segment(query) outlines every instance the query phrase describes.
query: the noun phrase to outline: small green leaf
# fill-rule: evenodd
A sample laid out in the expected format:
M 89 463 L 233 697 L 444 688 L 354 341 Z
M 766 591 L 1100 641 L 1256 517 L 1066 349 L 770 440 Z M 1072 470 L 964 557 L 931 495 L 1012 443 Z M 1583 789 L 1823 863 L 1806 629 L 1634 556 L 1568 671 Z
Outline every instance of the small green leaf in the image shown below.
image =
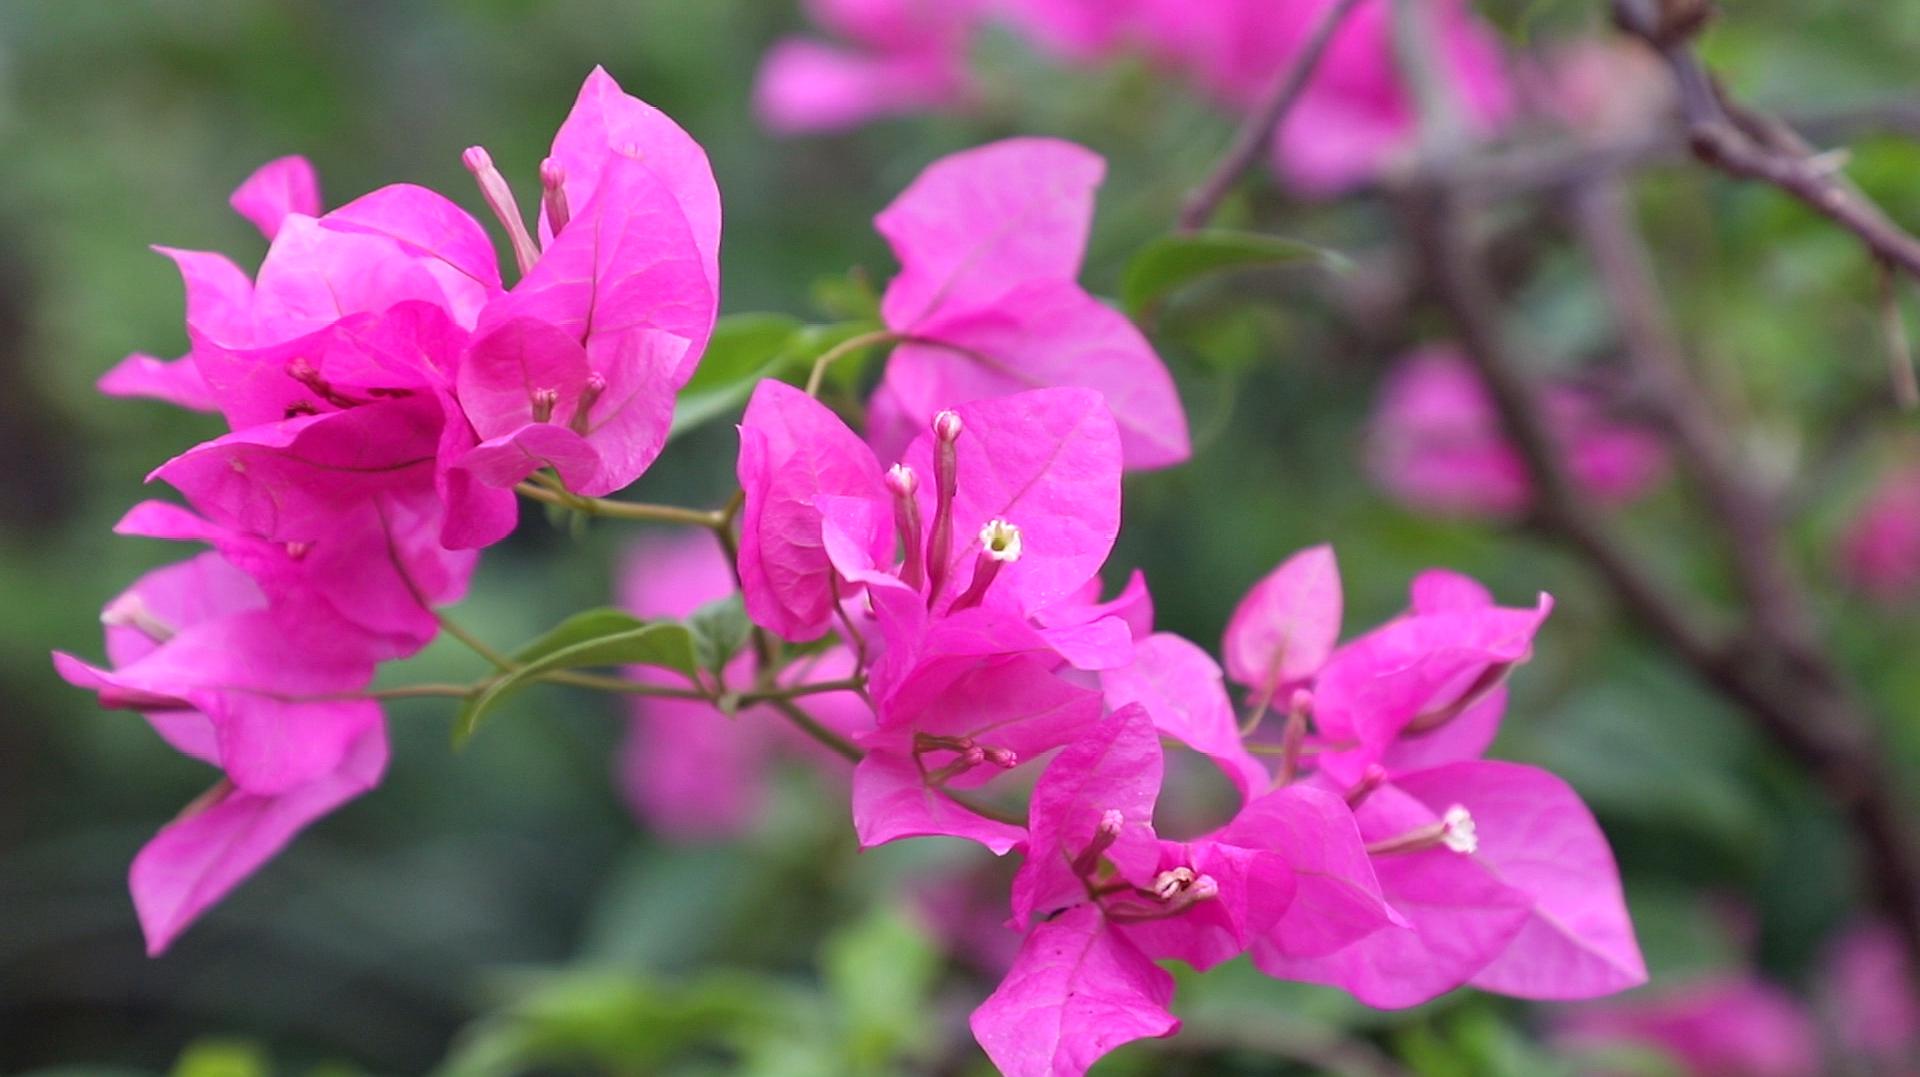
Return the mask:
M 1269 266 L 1301 261 L 1316 261 L 1329 266 L 1345 265 L 1345 259 L 1337 253 L 1297 240 L 1272 235 L 1226 230 L 1205 231 L 1164 235 L 1148 243 L 1131 260 L 1122 283 L 1121 298 L 1125 310 L 1138 319 L 1171 292 L 1208 275 L 1257 266 Z
M 745 313 L 720 317 L 697 370 L 677 398 L 670 438 L 722 415 L 746 399 L 760 379 L 777 376 L 794 361 L 791 343 L 803 326 L 799 320 L 783 314 Z
M 195 1041 L 181 1054 L 172 1070 L 172 1077 L 269 1077 L 271 1067 L 265 1052 L 256 1044 L 247 1041 L 208 1038 Z
M 751 631 L 751 625 L 745 614 L 741 596 L 737 592 L 696 609 L 687 619 L 687 626 L 691 630 L 696 655 L 703 668 L 718 675 L 740 649 Z
M 454 743 L 457 748 L 470 739 L 485 716 L 500 704 L 549 672 L 595 666 L 648 665 L 679 672 L 693 681 L 698 669 L 692 634 L 684 625 L 672 623 L 645 623 L 616 609 L 596 609 L 577 614 L 515 653 L 519 668 L 498 678 L 464 704 L 455 718 Z

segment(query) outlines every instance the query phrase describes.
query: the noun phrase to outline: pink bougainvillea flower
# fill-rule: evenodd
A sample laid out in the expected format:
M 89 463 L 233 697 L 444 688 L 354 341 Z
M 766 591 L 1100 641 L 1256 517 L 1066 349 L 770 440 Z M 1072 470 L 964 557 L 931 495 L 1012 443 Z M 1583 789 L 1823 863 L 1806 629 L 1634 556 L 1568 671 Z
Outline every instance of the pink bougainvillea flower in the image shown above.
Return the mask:
M 1173 1036 L 1181 1025 L 1169 1010 L 1175 987 L 1174 978 L 1108 926 L 1102 912 L 1093 905 L 1079 905 L 1038 926 L 1027 938 L 1004 981 L 972 1015 L 970 1023 L 974 1035 L 996 1067 L 1008 1077 L 1077 1077 L 1114 1048 L 1135 1040 Z
M 311 604 L 272 609 L 256 582 L 217 553 L 206 553 L 145 575 L 102 612 L 110 668 L 100 668 L 56 652 L 55 666 L 70 683 L 95 691 L 103 705 L 137 710 L 178 751 L 223 769 L 226 780 L 157 835 L 136 859 L 130 882 L 150 953 L 161 953 L 186 926 L 267 860 L 308 823 L 376 784 L 387 759 L 384 727 L 377 704 L 354 697 L 372 676 L 374 651 L 353 630 Z
M 1292 555 L 1249 591 L 1230 618 L 1222 644 L 1227 675 L 1239 684 L 1273 699 L 1282 690 L 1299 684 L 1319 671 L 1337 644 L 1341 625 L 1343 599 L 1336 558 L 1330 546 L 1317 546 Z
M 878 727 L 858 740 L 866 752 L 853 775 L 854 825 L 863 848 L 906 837 L 945 835 L 975 840 L 1001 855 L 1026 838 L 1026 828 L 985 815 L 953 794 L 963 795 L 1076 739 L 1100 718 L 1100 696 L 1055 676 L 1049 665 L 1032 656 L 1016 655 L 972 663 L 968 671 L 949 681 L 920 709 L 893 708 L 883 714 Z
M 1436 346 L 1418 350 L 1400 362 L 1382 389 L 1373 419 L 1369 447 L 1369 468 L 1378 483 L 1399 500 L 1420 511 L 1460 515 L 1510 517 L 1525 513 L 1532 499 L 1524 462 L 1502 434 L 1497 414 L 1482 382 L 1451 347 Z M 1572 476 L 1586 494 L 1608 504 L 1624 504 L 1642 495 L 1664 475 L 1666 456 L 1660 441 L 1646 430 L 1611 420 L 1590 392 L 1570 386 L 1557 386 L 1548 398 L 1554 429 L 1561 439 Z
M 436 506 L 379 497 L 337 518 L 337 526 L 322 537 L 306 542 L 276 542 L 211 523 L 178 506 L 152 500 L 136 506 L 116 525 L 116 533 L 210 544 L 231 564 L 245 572 L 269 599 L 287 606 L 314 602 L 366 637 L 367 646 L 381 659 L 400 658 L 416 652 L 436 637 L 440 628 L 432 607 L 457 602 L 464 593 L 477 557 L 470 551 L 453 551 L 439 545 L 433 520 L 420 518 Z
M 1139 703 L 1153 719 L 1160 732 L 1211 758 L 1223 770 L 1245 799 L 1259 795 L 1272 783 L 1272 774 L 1245 746 L 1237 717 L 1225 689 L 1220 669 L 1202 648 L 1172 633 L 1158 633 L 1136 641 L 1130 664 L 1100 673 L 1101 686 L 1110 707 L 1117 709 L 1129 703 Z
M 793 729 L 785 717 L 764 707 L 749 707 L 728 718 L 705 701 L 633 696 L 629 707 L 632 721 L 617 762 L 619 789 L 636 816 L 658 833 L 675 841 L 715 840 L 743 834 L 763 817 L 768 768 L 777 752 L 817 761 L 843 777 L 845 764 Z M 625 610 L 645 619 L 682 619 L 734 592 L 734 580 L 719 545 L 703 533 L 648 537 L 631 549 L 622 575 L 621 600 Z M 872 727 L 872 713 L 856 694 L 842 692 L 811 695 L 802 704 L 813 718 L 844 736 L 853 737 Z M 788 686 L 845 678 L 853 673 L 854 657 L 840 646 L 792 665 L 781 679 Z M 723 670 L 723 682 L 736 688 L 750 687 L 755 666 L 752 654 L 742 652 Z M 645 666 L 627 670 L 629 678 L 652 683 L 677 684 L 676 675 Z
M 1577 1051 L 1627 1046 L 1656 1050 L 1674 1061 L 1686 1075 L 1737 1075 L 1744 1077 L 1809 1077 L 1824 1072 L 1820 1062 L 1818 1030 L 1803 1006 L 1786 990 L 1752 976 L 1716 975 L 1605 1003 L 1592 1003 L 1567 1012 L 1558 1019 L 1555 1041 L 1566 1050 Z
M 1312 682 L 1310 707 L 1323 750 L 1316 765 L 1346 781 L 1358 780 L 1366 765 L 1383 762 L 1404 767 L 1411 761 L 1404 755 L 1389 758 L 1403 743 L 1426 753 L 1426 759 L 1476 758 L 1496 732 L 1480 708 L 1499 695 L 1491 711 L 1495 722 L 1504 704 L 1504 682 L 1513 669 L 1531 656 L 1533 638 L 1553 606 L 1544 593 L 1533 608 L 1486 606 L 1409 613 L 1340 647 Z M 1444 745 L 1436 758 L 1434 743 Z
M 830 411 L 792 387 L 763 381 L 742 420 L 739 475 L 744 493 L 740 569 L 748 612 L 755 622 L 794 641 L 814 638 L 828 629 L 842 603 L 866 588 L 875 625 L 871 691 L 884 712 L 893 702 L 913 710 L 909 695 L 937 692 L 942 682 L 982 657 L 1046 651 L 1089 669 L 1123 664 L 1131 654 L 1132 633 L 1120 613 L 1136 613 L 1138 597 L 1108 608 L 1088 600 L 1118 528 L 1121 447 L 1112 421 L 1097 393 L 1070 389 L 1038 390 L 967 404 L 943 414 L 890 471 Z
M 1849 584 L 1880 602 L 1892 603 L 1907 599 L 1920 592 L 1920 467 L 1901 466 L 1891 469 L 1883 476 L 1845 530 L 1839 546 L 1839 565 Z
M 874 440 L 884 453 L 897 449 L 939 411 L 966 402 L 1043 386 L 1082 386 L 1102 392 L 1118 426 L 1128 468 L 1154 468 L 1181 462 L 1191 455 L 1186 418 L 1171 377 L 1151 346 L 1126 317 L 1089 295 L 1077 283 L 1104 163 L 1098 156 L 1070 142 L 1019 137 L 955 154 L 930 165 L 875 221 L 902 266 L 883 297 L 883 319 L 903 341 L 895 348 L 875 397 Z
M 96 691 L 103 706 L 161 714 L 191 711 L 203 716 L 211 739 L 194 738 L 194 747 L 211 747 L 229 778 L 242 789 L 267 794 L 281 793 L 334 771 L 362 730 L 379 722 L 378 706 L 355 696 L 371 680 L 377 648 L 311 602 L 272 609 L 257 584 L 216 554 L 203 554 L 193 560 L 148 574 L 106 607 L 102 617 L 109 630 L 111 669 L 96 667 L 65 654 L 56 654 L 56 665 L 69 683 Z M 204 596 L 187 593 L 193 585 L 207 588 Z
M 964 103 L 972 96 L 972 83 L 965 66 L 967 41 L 986 6 L 981 0 L 810 0 L 806 5 L 813 22 L 848 43 L 839 45 L 798 37 L 782 39 L 765 56 L 754 89 L 755 110 L 766 127 L 780 134 L 842 131 L 882 117 L 946 108 Z
M 1128 1040 L 1171 1031 L 1166 978 L 1151 962 L 1170 958 L 1204 970 L 1257 946 L 1316 953 L 1335 950 L 1392 922 L 1350 812 L 1338 796 L 1297 786 L 1274 791 L 1247 805 L 1228 827 L 1185 843 L 1159 840 L 1151 825 L 1164 768 L 1156 723 L 1141 706 L 1127 704 L 1057 755 L 1037 782 L 1030 804 L 1026 858 L 1013 882 L 1013 926 L 1024 930 L 1037 920 L 1010 975 L 972 1020 L 976 1037 L 1006 1073 L 1078 1074 L 1105 1052 Z M 1090 954 L 1084 977 L 1064 984 L 1051 976 L 1030 982 L 1024 971 L 1059 952 Z M 1143 1020 L 1138 1025 L 1076 1004 L 1084 996 L 1112 999 L 1114 1008 Z M 1036 1027 L 1046 1030 L 1037 1036 L 1016 1033 Z M 1073 924 L 1070 936 L 1054 925 Z
M 276 794 L 252 793 L 224 781 L 163 828 L 136 855 L 128 878 L 150 957 L 160 955 L 184 929 L 280 851 L 308 825 L 380 783 L 389 755 L 384 727 L 375 724 L 360 731 L 333 771 Z
M 1302 958 L 1271 949 L 1255 951 L 1255 962 L 1270 975 L 1340 986 L 1371 1006 L 1395 1008 L 1418 1004 L 1464 984 L 1528 998 L 1573 999 L 1612 994 L 1643 982 L 1646 974 L 1620 892 L 1617 869 L 1597 824 L 1573 791 L 1550 774 L 1515 764 L 1473 760 L 1400 775 L 1365 792 L 1355 813 L 1383 894 L 1405 923 L 1374 932 L 1332 953 Z

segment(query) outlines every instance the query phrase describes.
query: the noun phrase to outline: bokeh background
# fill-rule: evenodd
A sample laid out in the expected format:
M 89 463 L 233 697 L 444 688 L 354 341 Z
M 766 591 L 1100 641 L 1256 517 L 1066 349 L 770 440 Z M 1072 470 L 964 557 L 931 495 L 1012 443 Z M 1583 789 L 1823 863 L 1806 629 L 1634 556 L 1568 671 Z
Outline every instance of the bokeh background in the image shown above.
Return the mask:
M 902 908 L 902 888 L 955 860 L 939 845 L 855 855 L 840 793 L 801 767 L 781 774 L 765 821 L 737 841 L 681 846 L 652 835 L 626 809 L 613 781 L 620 703 L 556 689 L 527 695 L 461 753 L 450 752 L 444 702 L 394 704 L 395 763 L 383 788 L 322 822 L 157 961 L 144 958 L 123 877 L 137 846 L 210 780 L 128 714 L 102 712 L 51 674 L 49 649 L 98 653 L 98 607 L 135 576 L 178 550 L 109 533 L 154 464 L 213 431 L 208 418 L 95 395 L 92 382 L 126 352 L 183 350 L 179 283 L 151 243 L 259 254 L 260 238 L 224 205 L 231 187 L 264 159 L 300 151 L 318 165 L 329 205 L 394 180 L 428 184 L 482 213 L 459 152 L 483 142 L 523 193 L 580 80 L 596 62 L 677 119 L 709 148 L 726 202 L 724 309 L 820 318 L 853 273 L 884 280 L 892 265 L 868 218 L 934 156 L 1007 133 L 1060 133 L 1110 157 L 1086 279 L 1110 294 L 1129 255 L 1160 232 L 1231 133 L 1231 120 L 1135 63 L 1066 72 L 1008 36 L 981 43 L 988 97 L 975 115 L 895 121 L 845 137 L 777 141 L 752 122 L 748 88 L 764 47 L 801 24 L 792 0 L 198 0 L 192 3 L 11 0 L 0 6 L 0 738 L 0 1072 L 157 1073 L 658 1072 L 856 1073 L 965 1072 L 979 1065 L 962 1024 L 982 985 Z M 1353 627 L 1393 614 L 1414 571 L 1438 564 L 1475 574 L 1511 603 L 1549 589 L 1560 603 L 1516 689 L 1499 754 L 1552 767 L 1588 798 L 1614 841 L 1656 981 L 1749 965 L 1798 990 L 1812 987 L 1825 945 L 1861 909 L 1843 831 L 1800 774 L 1654 648 L 1621 629 L 1612 603 L 1581 567 L 1523 528 L 1416 516 L 1383 497 L 1360 466 L 1367 413 L 1387 361 L 1436 330 L 1417 319 L 1353 316 L 1354 285 L 1305 267 L 1240 276 L 1181 299 L 1155 337 L 1179 378 L 1198 438 L 1191 466 L 1129 479 L 1126 529 L 1112 569 L 1146 568 L 1164 627 L 1211 643 L 1243 590 L 1289 551 L 1324 540 L 1339 548 Z M 1858 600 L 1834 578 L 1834 538 L 1876 475 L 1911 446 L 1888 402 L 1870 269 L 1851 241 L 1772 193 L 1714 181 L 1683 164 L 1651 170 L 1636 189 L 1693 359 L 1749 423 L 1742 448 L 1780 475 L 1811 479 L 1794 538 L 1847 664 L 1879 703 L 1902 756 L 1920 751 L 1920 621 L 1907 606 Z M 1349 1063 L 1341 1037 L 1358 1037 L 1429 1073 L 1552 1072 L 1539 1009 L 1466 991 L 1408 1014 L 1372 1015 L 1328 990 L 1272 983 L 1237 966 L 1182 986 L 1187 1038 L 1123 1051 L 1109 1072 L 1308 1072 Z M 1793 112 L 1919 95 L 1920 2 L 1741 0 L 1711 38 L 1708 55 L 1748 99 Z M 505 646 L 607 596 L 631 525 L 555 528 L 532 514 L 518 536 L 487 556 L 461 620 Z M 1573 367 L 1609 347 L 1604 312 L 1583 264 L 1543 226 L 1516 316 L 1542 368 Z M 1684 494 L 1668 488 L 1624 515 L 1641 548 L 1709 597 L 1728 590 Z M 1373 263 L 1394 258 L 1389 215 L 1379 203 L 1292 204 L 1252 194 L 1282 229 Z M 639 489 L 652 500 L 717 504 L 729 489 L 734 439 L 723 421 L 679 441 Z M 1920 149 L 1891 136 L 1859 140 L 1850 172 L 1906 222 L 1920 222 Z M 1596 3 L 1536 0 L 1493 6 L 1503 25 L 1526 41 L 1600 32 Z M 405 680 L 463 679 L 480 672 L 469 654 L 442 644 L 405 668 Z

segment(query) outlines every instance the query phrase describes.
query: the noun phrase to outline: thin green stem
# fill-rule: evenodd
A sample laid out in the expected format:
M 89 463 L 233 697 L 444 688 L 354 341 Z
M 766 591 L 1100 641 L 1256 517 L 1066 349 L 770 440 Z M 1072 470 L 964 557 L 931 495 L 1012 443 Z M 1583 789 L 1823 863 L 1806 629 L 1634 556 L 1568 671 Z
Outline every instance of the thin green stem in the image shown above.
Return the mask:
M 894 342 L 898 339 L 891 330 L 880 329 L 858 335 L 843 341 L 817 358 L 809 374 L 805 389 L 808 396 L 817 397 L 827 369 L 842 358 L 864 349 Z
M 445 683 L 423 683 L 368 690 L 363 696 L 354 696 L 348 698 L 366 698 L 378 700 L 420 698 L 467 698 L 479 690 L 480 686 Z
M 452 619 L 444 611 L 436 611 L 435 615 L 442 630 L 466 646 L 501 671 L 512 671 L 520 665 L 512 658 L 489 645 Z
M 798 728 L 820 743 L 849 761 L 857 763 L 864 758 L 864 753 L 858 746 L 822 724 L 802 709 L 786 699 L 773 699 L 768 701 Z
M 514 487 L 517 493 L 531 500 L 563 507 L 591 516 L 633 521 L 652 522 L 720 529 L 727 519 L 721 511 L 693 509 L 685 507 L 587 497 L 535 482 L 523 482 Z
M 838 680 L 817 682 L 786 687 L 774 687 L 749 691 L 739 694 L 739 701 L 744 704 L 790 700 L 815 695 L 841 691 L 858 692 L 864 689 L 866 681 L 862 675 Z

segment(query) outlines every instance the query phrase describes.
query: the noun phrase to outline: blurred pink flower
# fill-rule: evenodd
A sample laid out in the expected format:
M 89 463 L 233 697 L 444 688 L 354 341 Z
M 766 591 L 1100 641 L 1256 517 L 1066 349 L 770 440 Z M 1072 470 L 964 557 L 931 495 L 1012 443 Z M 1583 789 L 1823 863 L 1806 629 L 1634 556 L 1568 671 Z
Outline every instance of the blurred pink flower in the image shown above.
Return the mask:
M 1859 923 L 1842 934 L 1828 953 L 1822 984 L 1828 1018 L 1841 1051 L 1849 1058 L 1872 1061 L 1884 1068 L 1873 1071 L 1889 1077 L 1913 1077 L 1920 1074 L 1920 1002 L 1905 947 L 1897 932 L 1885 923 Z
M 763 60 L 754 91 L 755 108 L 763 123 L 777 134 L 797 134 L 846 130 L 885 116 L 935 110 L 963 103 L 971 94 L 971 81 L 965 66 L 967 41 L 985 5 L 978 0 L 809 0 L 805 5 L 814 22 L 846 43 L 836 44 L 794 36 L 776 43 Z
M 1389 493 L 1415 510 L 1451 515 L 1509 517 L 1522 515 L 1531 503 L 1531 489 L 1523 460 L 1505 437 L 1491 397 L 1469 364 L 1449 345 L 1430 345 L 1408 354 L 1388 375 L 1377 400 L 1368 443 L 1369 471 Z M 1666 450 L 1649 431 L 1611 419 L 1591 391 L 1565 384 L 1550 387 L 1547 401 L 1551 426 L 1562 440 L 1573 477 L 1582 490 L 1603 503 L 1624 504 L 1644 494 L 1666 471 Z
M 1889 603 L 1909 599 L 1920 592 L 1920 465 L 1900 465 L 1885 473 L 1844 532 L 1839 549 L 1840 568 L 1852 586 L 1878 600 Z
M 1556 1039 L 1566 1048 L 1586 1050 L 1624 1045 L 1655 1049 L 1670 1056 L 1690 1077 L 1812 1077 L 1822 1072 L 1816 1026 L 1799 1001 L 1779 987 L 1751 976 L 1727 974 L 1702 978 L 1686 984 L 1568 1010 L 1559 1017 Z

